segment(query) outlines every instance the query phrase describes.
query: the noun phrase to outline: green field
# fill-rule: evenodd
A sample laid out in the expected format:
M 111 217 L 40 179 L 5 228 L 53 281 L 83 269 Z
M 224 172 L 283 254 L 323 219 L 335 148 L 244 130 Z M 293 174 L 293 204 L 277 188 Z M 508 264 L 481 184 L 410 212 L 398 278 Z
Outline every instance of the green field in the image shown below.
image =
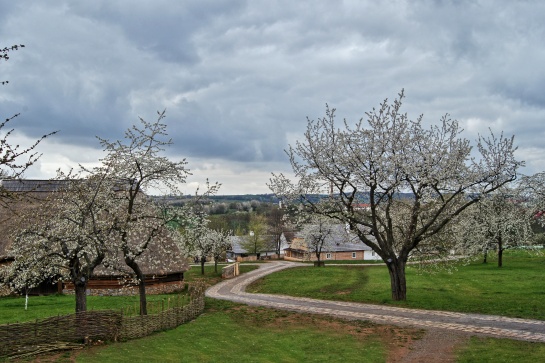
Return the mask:
M 545 320 L 545 284 L 542 279 L 545 274 L 545 256 L 532 255 L 522 252 L 516 251 L 507 253 L 504 259 L 504 267 L 499 269 L 491 257 L 486 265 L 478 261 L 465 266 L 459 266 L 455 272 L 441 271 L 433 274 L 422 272 L 416 267 L 407 266 L 407 301 L 395 302 L 391 300 L 389 277 L 386 266 L 328 266 L 324 268 L 302 267 L 287 269 L 265 277 L 251 285 L 246 291 L 252 292 L 281 294 L 322 299 L 388 304 L 405 307 L 491 314 Z
M 241 305 L 219 300 L 207 299 L 205 313 L 195 320 L 170 331 L 161 332 L 145 338 L 122 343 L 114 343 L 43 357 L 39 361 L 82 362 L 144 362 L 153 361 L 176 362 L 316 362 L 320 361 L 341 362 L 382 362 L 411 347 L 412 342 L 422 336 L 422 330 L 378 325 L 366 322 L 342 321 L 330 318 Z M 455 273 L 419 274 L 415 267 L 408 270 L 408 301 L 396 305 L 422 308 L 477 312 L 544 319 L 545 285 L 542 281 L 545 270 L 545 257 L 508 252 L 503 269 L 499 269 L 492 261 L 485 265 L 478 263 L 462 266 Z M 252 286 L 255 291 L 281 293 L 353 301 L 366 301 L 391 305 L 388 276 L 384 267 L 328 266 L 324 268 L 305 267 L 289 269 L 271 275 Z M 458 362 L 545 362 L 545 344 L 486 338 L 471 338 L 456 351 Z M 42 316 L 72 313 L 74 306 L 73 296 L 30 297 L 29 310 L 25 313 L 23 298 L 0 298 L 0 321 L 32 320 L 36 314 Z M 135 303 L 137 297 L 89 297 L 89 309 L 118 308 Z M 202 279 L 209 285 L 221 280 L 219 276 L 213 273 L 213 266 L 207 266 L 206 275 L 202 277 L 198 268 L 194 268 L 185 275 L 188 280 Z M 150 302 L 168 298 L 167 296 L 149 296 Z M 244 265 L 242 271 L 248 271 L 256 266 Z
M 322 260 L 326 266 L 327 265 L 384 265 L 384 262 L 381 260 L 326 260 Z M 315 261 L 303 261 L 303 263 L 310 264 L 308 265 L 313 265 Z
M 196 320 L 170 331 L 162 332 L 146 338 L 87 350 L 77 354 L 77 362 L 148 362 L 152 361 L 171 362 L 360 362 L 363 356 L 367 362 L 384 362 L 388 353 L 387 346 L 380 336 L 366 330 L 373 326 L 367 323 L 352 324 L 319 317 L 313 318 L 305 315 L 240 305 L 216 300 L 207 300 L 207 308 L 204 314 Z M 353 329 L 352 335 L 346 333 Z

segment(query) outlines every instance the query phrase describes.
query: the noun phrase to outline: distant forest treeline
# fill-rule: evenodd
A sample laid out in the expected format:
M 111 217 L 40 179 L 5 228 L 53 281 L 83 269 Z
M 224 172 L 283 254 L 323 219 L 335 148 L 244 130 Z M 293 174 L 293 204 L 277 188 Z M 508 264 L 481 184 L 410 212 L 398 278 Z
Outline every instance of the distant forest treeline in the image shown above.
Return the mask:
M 237 202 L 239 203 L 256 201 L 263 203 L 271 203 L 278 204 L 279 200 L 280 199 L 273 194 L 246 194 L 242 195 L 216 195 L 207 197 L 207 201 L 225 203 Z M 169 199 L 171 204 L 177 204 L 181 205 L 194 196 L 190 195 L 185 195 L 187 196 L 175 197 L 154 197 L 157 198 L 165 198 Z M 358 193 L 358 200 L 362 203 L 367 203 L 369 199 L 368 193 L 364 192 L 362 193 Z M 306 196 L 312 200 L 317 201 L 328 196 L 325 194 L 317 194 L 313 195 L 308 195 Z M 405 198 L 410 196 L 412 194 L 406 193 L 398 193 L 399 198 Z
M 200 203 L 203 211 L 207 213 L 210 221 L 209 227 L 218 230 L 232 230 L 235 235 L 245 235 L 249 233 L 249 226 L 252 215 L 260 215 L 265 216 L 270 228 L 274 228 L 278 221 L 278 215 L 284 213 L 279 207 L 279 199 L 272 194 L 247 194 L 245 195 L 219 195 L 203 198 Z M 156 199 L 166 200 L 170 205 L 177 206 L 181 206 L 190 201 L 194 196 L 171 197 L 155 196 Z
M 281 217 L 286 211 L 279 208 L 279 199 L 273 194 L 246 194 L 244 195 L 220 195 L 210 196 L 202 200 L 200 204 L 209 217 L 210 222 L 209 227 L 218 230 L 222 229 L 227 230 L 232 230 L 235 235 L 245 235 L 250 232 L 248 226 L 253 215 L 261 215 L 265 217 L 269 229 L 277 230 L 282 219 Z M 154 197 L 158 199 L 166 199 L 168 203 L 174 206 L 182 206 L 193 198 L 193 196 L 183 196 L 181 197 Z M 360 203 L 369 203 L 368 193 L 361 193 L 358 199 Z M 328 196 L 324 194 L 320 195 L 312 195 L 306 197 L 317 201 Z M 284 228 L 291 230 L 294 226 L 289 226 L 282 223 Z M 407 194 L 400 193 L 399 197 L 404 198 L 410 196 Z

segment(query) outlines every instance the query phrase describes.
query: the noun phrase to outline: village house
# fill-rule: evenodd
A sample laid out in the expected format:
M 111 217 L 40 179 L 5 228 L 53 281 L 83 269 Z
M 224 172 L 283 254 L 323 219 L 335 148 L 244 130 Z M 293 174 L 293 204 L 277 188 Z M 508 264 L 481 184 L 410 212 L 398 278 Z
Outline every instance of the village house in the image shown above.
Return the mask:
M 22 210 L 29 203 L 38 203 L 49 195 L 62 189 L 66 181 L 36 180 L 0 180 L 0 187 L 4 192 L 13 194 L 14 198 L 0 206 L 0 268 L 14 261 L 15 257 L 10 253 L 10 248 L 14 242 L 9 232 L 12 228 L 14 212 Z M 183 288 L 183 279 L 184 273 L 189 267 L 175 242 L 167 239 L 160 247 L 152 243 L 138 261 L 145 275 L 147 293 L 167 293 Z M 119 266 L 116 270 L 99 266 L 95 270 L 93 276 L 88 283 L 88 294 L 97 295 L 107 295 L 138 294 L 138 287 L 132 284 L 126 284 L 126 277 L 131 274 L 128 266 Z M 70 283 L 60 282 L 54 285 L 50 281 L 46 281 L 39 286 L 31 290 L 31 294 L 66 293 L 74 292 Z M 5 287 L 0 288 L 0 294 L 8 292 Z M 159 266 L 154 261 L 160 260 Z
M 353 234 L 345 231 L 345 233 L 336 233 L 326 237 L 320 256 L 320 261 L 340 260 L 351 261 L 370 261 L 381 260 L 381 257 L 376 254 L 370 247 L 363 243 Z M 305 241 L 303 234 L 299 232 L 294 237 L 289 246 L 284 251 L 284 259 L 292 261 L 317 261 L 316 254 L 309 247 L 307 241 Z M 345 230 L 345 226 L 337 224 L 336 228 L 340 231 Z
M 288 241 L 289 235 L 288 233 L 282 233 L 280 237 L 281 240 L 280 255 L 276 254 L 275 245 L 275 236 L 271 235 L 267 235 L 263 236 L 263 247 L 258 251 L 259 257 L 255 254 L 250 254 L 247 250 L 242 247 L 247 236 L 230 236 L 231 248 L 226 253 L 227 260 L 238 261 L 247 261 L 261 259 L 282 259 L 284 256 L 284 251 L 289 245 Z

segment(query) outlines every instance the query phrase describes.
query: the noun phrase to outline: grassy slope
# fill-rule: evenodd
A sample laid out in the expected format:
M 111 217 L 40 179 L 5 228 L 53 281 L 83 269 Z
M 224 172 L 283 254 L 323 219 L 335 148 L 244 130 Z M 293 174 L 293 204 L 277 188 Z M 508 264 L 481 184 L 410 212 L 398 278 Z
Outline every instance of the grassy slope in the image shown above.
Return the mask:
M 363 356 L 369 362 L 383 362 L 387 352 L 384 345 L 377 336 L 364 334 L 360 336 L 345 333 L 352 324 L 341 322 L 347 329 L 322 329 L 320 324 L 328 324 L 327 320 L 319 318 L 312 323 L 299 323 L 297 314 L 237 305 L 232 303 L 208 299 L 206 312 L 195 321 L 181 326 L 176 329 L 164 332 L 145 338 L 78 353 L 78 362 L 146 362 L 156 360 L 164 362 L 314 362 L 332 361 L 359 362 Z
M 440 272 L 434 274 L 422 273 L 415 267 L 407 267 L 408 295 L 406 302 L 392 302 L 390 296 L 390 289 L 388 272 L 384 266 L 361 267 L 353 266 L 330 266 L 323 268 L 306 267 L 289 269 L 268 276 L 250 286 L 248 292 L 274 293 L 334 300 L 393 304 L 406 307 L 494 314 L 514 317 L 531 318 L 545 320 L 545 286 L 542 279 L 545 274 L 545 256 L 537 257 L 515 252 L 506 254 L 503 268 L 498 268 L 493 260 L 487 264 L 476 262 L 466 266 L 461 266 L 454 273 Z

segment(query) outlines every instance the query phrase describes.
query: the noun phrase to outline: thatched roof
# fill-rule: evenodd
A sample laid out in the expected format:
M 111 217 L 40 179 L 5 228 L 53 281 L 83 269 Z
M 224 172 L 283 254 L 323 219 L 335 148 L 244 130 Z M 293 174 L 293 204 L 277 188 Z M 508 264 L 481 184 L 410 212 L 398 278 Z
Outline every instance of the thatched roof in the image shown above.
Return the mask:
M 157 240 L 152 240 L 144 253 L 139 257 L 136 260 L 144 275 L 165 275 L 176 272 L 183 272 L 188 271 L 189 267 L 179 248 L 171 238 L 161 238 L 162 243 Z M 113 268 L 106 268 L 99 266 L 94 270 L 94 275 L 100 276 L 129 274 L 133 273 L 131 269 L 123 263 L 123 255 L 119 252 L 118 257 L 122 264 Z
M 10 231 L 13 227 L 14 215 L 34 203 L 39 203 L 51 193 L 59 191 L 66 186 L 69 181 L 65 180 L 20 180 L 12 179 L 10 180 L 0 180 L 0 188 L 12 196 L 8 202 L 0 205 L 0 263 L 11 260 L 15 257 L 10 254 L 10 248 L 14 241 L 10 237 Z M 145 275 L 162 275 L 170 273 L 187 271 L 189 267 L 175 242 L 170 239 L 163 239 L 163 245 L 159 245 L 158 241 L 152 241 L 147 249 L 142 256 L 137 259 Z M 95 274 L 103 276 L 110 274 L 119 275 L 121 271 L 114 271 L 101 266 L 95 270 Z M 154 261 L 160 261 L 159 266 Z M 120 268 L 126 268 L 125 265 Z M 129 271 L 128 267 L 125 271 Z
M 0 188 L 3 188 L 5 191 L 10 192 L 22 193 L 22 192 L 45 193 L 50 193 L 59 190 L 67 185 L 68 181 L 66 180 L 40 180 L 18 179 L 5 179 L 0 181 Z

